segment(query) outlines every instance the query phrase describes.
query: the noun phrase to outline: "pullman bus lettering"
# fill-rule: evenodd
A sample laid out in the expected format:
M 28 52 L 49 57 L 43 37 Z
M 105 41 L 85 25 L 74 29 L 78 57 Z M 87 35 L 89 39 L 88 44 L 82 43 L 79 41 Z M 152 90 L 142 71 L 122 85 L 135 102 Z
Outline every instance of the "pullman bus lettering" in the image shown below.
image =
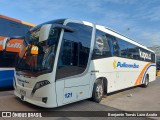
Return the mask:
M 21 48 L 21 44 L 17 42 L 15 43 L 9 43 L 8 42 L 7 47 L 12 48 Z M 3 45 L 3 40 L 0 40 L 0 45 Z
M 120 67 L 127 68 L 139 68 L 139 65 L 135 64 L 137 63 L 131 64 L 127 64 L 126 62 L 120 63 L 122 62 L 118 62 L 117 64 L 117 68 L 118 67 L 122 68 Z
M 9 43 L 8 42 L 7 47 L 13 48 L 11 47 L 16 48 L 21 48 L 21 44 L 19 43 L 15 43 L 11 44 Z

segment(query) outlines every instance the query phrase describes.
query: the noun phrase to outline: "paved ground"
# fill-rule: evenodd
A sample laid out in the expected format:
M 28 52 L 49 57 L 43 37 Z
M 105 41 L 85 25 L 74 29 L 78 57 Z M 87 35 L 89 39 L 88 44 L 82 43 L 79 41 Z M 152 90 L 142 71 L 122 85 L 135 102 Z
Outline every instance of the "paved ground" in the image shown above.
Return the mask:
M 147 88 L 137 87 L 132 89 L 121 91 L 123 92 L 117 92 L 116 94 L 112 94 L 110 95 L 101 102 L 101 104 L 115 108 L 127 111 L 160 111 L 160 77 L 157 77 L 157 80 L 153 82 L 151 82 Z M 132 97 L 129 97 L 130 96 Z
M 52 114 L 54 113 L 50 111 L 123 111 L 121 110 L 128 111 L 160 111 L 160 76 L 156 81 L 152 82 L 148 87 L 149 88 L 144 88 L 138 87 L 126 90 L 112 94 L 108 95 L 105 99 L 104 97 L 102 101 L 100 104 L 96 103 L 93 102 L 89 100 L 85 100 L 67 105 L 58 108 L 50 109 L 46 109 L 34 106 L 25 102 L 24 102 L 17 98 L 13 95 L 13 91 L 0 92 L 0 111 L 34 111 L 36 112 L 41 111 L 45 111 L 49 113 L 47 114 Z M 90 120 L 105 119 L 103 120 L 110 119 L 118 119 L 113 117 L 109 118 L 99 117 L 101 118 L 95 117 L 97 118 L 87 117 L 76 117 L 78 118 L 72 117 L 48 117 L 46 118 L 40 118 L 43 120 L 47 119 L 52 120 L 54 119 L 59 120 L 64 120 L 62 119 L 69 120 L 76 119 L 81 120 L 81 119 L 86 120 Z M 140 119 L 138 120 L 150 119 L 141 117 L 137 118 L 133 118 L 129 117 L 131 118 L 117 118 L 121 120 L 127 119 L 131 119 L 135 120 Z M 39 118 L 23 118 L 26 120 L 39 120 Z M 0 120 L 9 120 L 14 118 L 0 118 Z M 128 97 L 129 94 L 132 94 L 132 97 Z M 13 119 L 17 120 L 17 117 Z

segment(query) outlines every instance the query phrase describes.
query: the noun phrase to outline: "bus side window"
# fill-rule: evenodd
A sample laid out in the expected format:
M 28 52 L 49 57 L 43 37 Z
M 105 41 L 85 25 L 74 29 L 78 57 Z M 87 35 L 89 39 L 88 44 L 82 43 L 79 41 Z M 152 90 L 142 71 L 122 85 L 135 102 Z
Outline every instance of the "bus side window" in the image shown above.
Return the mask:
M 120 57 L 127 58 L 128 56 L 128 51 L 127 42 L 118 38 L 116 39 L 118 39 L 118 43 L 120 48 Z
M 98 59 L 102 58 L 111 57 L 111 40 L 107 34 L 101 31 L 97 30 L 96 33 L 96 39 L 95 40 L 93 53 L 92 57 L 93 61 L 94 59 Z
M 0 18 L 0 25 L 1 27 L 0 32 L 0 36 L 5 36 L 9 37 L 14 36 L 24 36 L 31 27 L 31 26 L 26 25 L 21 23 L 19 23 L 9 20 L 2 18 Z
M 67 26 L 69 26 L 75 29 L 75 31 L 73 32 L 69 32 L 65 31 L 64 33 L 63 40 L 61 47 L 61 50 L 59 54 L 59 58 L 57 68 L 56 79 L 59 79 L 76 75 L 80 74 L 84 72 L 86 68 L 87 67 L 90 50 L 90 46 L 92 33 L 92 27 L 81 24 L 75 23 L 68 23 Z
M 16 53 L 8 52 L 0 51 L 0 57 L 1 55 L 0 60 L 0 67 L 14 67 L 15 66 L 16 58 L 18 54 Z
M 113 51 L 113 55 L 116 56 L 120 56 L 120 47 L 119 46 L 116 38 L 114 38 L 112 39 Z
M 137 48 L 138 47 L 130 43 L 129 42 L 127 46 L 128 48 L 128 58 L 130 59 L 139 60 L 139 52 Z

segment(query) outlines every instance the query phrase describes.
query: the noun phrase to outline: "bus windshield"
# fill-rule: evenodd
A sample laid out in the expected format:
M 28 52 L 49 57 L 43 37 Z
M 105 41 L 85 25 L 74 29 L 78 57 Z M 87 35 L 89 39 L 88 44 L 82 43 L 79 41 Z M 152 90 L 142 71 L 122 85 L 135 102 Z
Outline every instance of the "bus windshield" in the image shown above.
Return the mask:
M 40 27 L 38 28 L 28 32 L 25 38 L 28 42 L 29 40 L 29 44 L 25 53 L 22 54 L 24 54 L 22 58 L 19 58 L 19 61 L 16 67 L 17 72 L 18 71 L 33 72 L 42 72 L 46 71 L 51 72 L 53 67 L 54 63 L 55 56 L 58 43 L 60 34 L 60 29 L 58 28 L 51 28 L 48 39 L 42 42 L 39 42 Z M 31 52 L 34 47 L 38 48 L 37 49 L 37 54 L 31 54 Z

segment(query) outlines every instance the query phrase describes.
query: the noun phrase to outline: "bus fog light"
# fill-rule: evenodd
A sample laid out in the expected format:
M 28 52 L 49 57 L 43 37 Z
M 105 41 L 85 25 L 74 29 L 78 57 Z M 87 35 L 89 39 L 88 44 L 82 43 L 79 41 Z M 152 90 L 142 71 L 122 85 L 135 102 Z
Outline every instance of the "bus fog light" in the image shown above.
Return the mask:
M 36 90 L 46 85 L 50 84 L 51 83 L 47 80 L 45 80 L 43 81 L 37 82 L 34 87 L 32 91 L 32 96 L 34 94 Z
M 42 97 L 42 102 L 47 103 L 47 99 L 49 98 L 45 97 L 43 99 Z

